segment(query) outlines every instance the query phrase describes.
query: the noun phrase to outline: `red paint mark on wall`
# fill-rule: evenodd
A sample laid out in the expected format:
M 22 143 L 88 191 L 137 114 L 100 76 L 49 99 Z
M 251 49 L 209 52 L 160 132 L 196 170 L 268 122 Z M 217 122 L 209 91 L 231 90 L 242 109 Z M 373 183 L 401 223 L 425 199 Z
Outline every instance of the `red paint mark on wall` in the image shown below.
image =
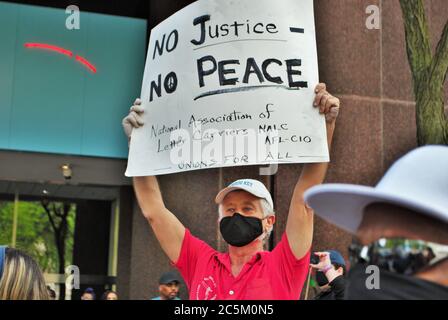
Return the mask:
M 24 46 L 26 48 L 34 48 L 39 49 L 48 50 L 62 54 L 67 56 L 71 58 L 73 57 L 73 52 L 69 50 L 56 46 L 48 44 L 38 43 L 25 43 Z M 76 55 L 75 60 L 82 64 L 83 65 L 92 72 L 96 74 L 97 70 L 96 67 L 89 61 L 85 58 L 78 55 Z

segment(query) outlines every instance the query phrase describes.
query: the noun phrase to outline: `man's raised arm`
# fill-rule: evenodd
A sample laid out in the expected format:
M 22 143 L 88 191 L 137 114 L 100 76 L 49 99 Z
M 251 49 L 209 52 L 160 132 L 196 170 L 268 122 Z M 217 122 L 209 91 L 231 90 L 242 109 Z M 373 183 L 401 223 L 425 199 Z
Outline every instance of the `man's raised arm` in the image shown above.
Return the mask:
M 309 163 L 304 165 L 300 176 L 294 190 L 289 210 L 286 228 L 286 232 L 289 244 L 296 258 L 299 259 L 303 257 L 311 247 L 313 235 L 313 213 L 312 209 L 306 206 L 303 196 L 306 190 L 316 185 L 323 183 L 328 167 L 328 163 Z M 315 108 L 319 108 L 320 113 L 325 114 L 326 122 L 328 148 L 330 151 L 336 121 L 339 111 L 340 101 L 336 98 L 327 92 L 325 84 L 320 83 L 316 88 Z
M 134 177 L 133 182 L 134 188 L 139 204 L 144 216 L 151 226 L 163 250 L 172 262 L 177 262 L 181 249 L 185 232 L 185 228 L 175 215 L 166 208 L 162 196 L 156 177 L 152 176 L 147 176 L 143 177 Z M 138 98 L 131 108 L 128 116 L 123 119 L 123 128 L 129 139 L 133 129 L 143 125 L 143 121 L 141 115 L 144 109 L 140 106 L 141 102 Z

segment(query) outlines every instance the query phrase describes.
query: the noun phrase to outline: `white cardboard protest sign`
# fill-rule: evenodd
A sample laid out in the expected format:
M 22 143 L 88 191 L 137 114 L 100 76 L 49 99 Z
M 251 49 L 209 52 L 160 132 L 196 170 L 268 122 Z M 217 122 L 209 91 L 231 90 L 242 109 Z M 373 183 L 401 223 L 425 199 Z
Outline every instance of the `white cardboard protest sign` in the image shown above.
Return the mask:
M 318 70 L 313 7 L 313 0 L 237 0 L 199 0 L 178 12 L 154 28 L 151 33 L 141 95 L 145 125 L 133 131 L 126 176 L 158 175 L 200 169 L 258 164 L 322 162 L 329 161 L 324 118 L 313 105 L 314 89 L 318 81 Z

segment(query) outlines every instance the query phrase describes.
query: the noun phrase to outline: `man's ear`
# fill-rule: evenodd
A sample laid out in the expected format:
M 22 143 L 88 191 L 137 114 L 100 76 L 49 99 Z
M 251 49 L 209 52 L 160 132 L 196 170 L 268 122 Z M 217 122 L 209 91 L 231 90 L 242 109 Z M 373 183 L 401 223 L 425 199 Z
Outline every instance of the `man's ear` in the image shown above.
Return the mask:
M 345 274 L 344 273 L 344 269 L 341 267 L 340 267 L 335 270 L 341 275 Z
M 267 219 L 269 224 L 272 225 L 275 223 L 276 219 L 275 215 L 272 215 L 267 218 L 269 219 Z

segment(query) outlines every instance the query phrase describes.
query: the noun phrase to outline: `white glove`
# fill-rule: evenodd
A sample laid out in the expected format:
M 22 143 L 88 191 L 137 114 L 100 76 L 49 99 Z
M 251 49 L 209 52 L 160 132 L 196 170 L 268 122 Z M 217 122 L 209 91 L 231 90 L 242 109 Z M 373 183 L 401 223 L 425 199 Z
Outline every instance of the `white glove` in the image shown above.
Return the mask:
M 131 136 L 133 128 L 138 128 L 144 125 L 144 122 L 142 118 L 142 115 L 144 111 L 143 107 L 141 107 L 141 101 L 138 97 L 134 103 L 131 107 L 129 111 L 129 113 L 122 121 L 122 125 L 125 133 L 128 138 L 128 141 L 130 141 Z

